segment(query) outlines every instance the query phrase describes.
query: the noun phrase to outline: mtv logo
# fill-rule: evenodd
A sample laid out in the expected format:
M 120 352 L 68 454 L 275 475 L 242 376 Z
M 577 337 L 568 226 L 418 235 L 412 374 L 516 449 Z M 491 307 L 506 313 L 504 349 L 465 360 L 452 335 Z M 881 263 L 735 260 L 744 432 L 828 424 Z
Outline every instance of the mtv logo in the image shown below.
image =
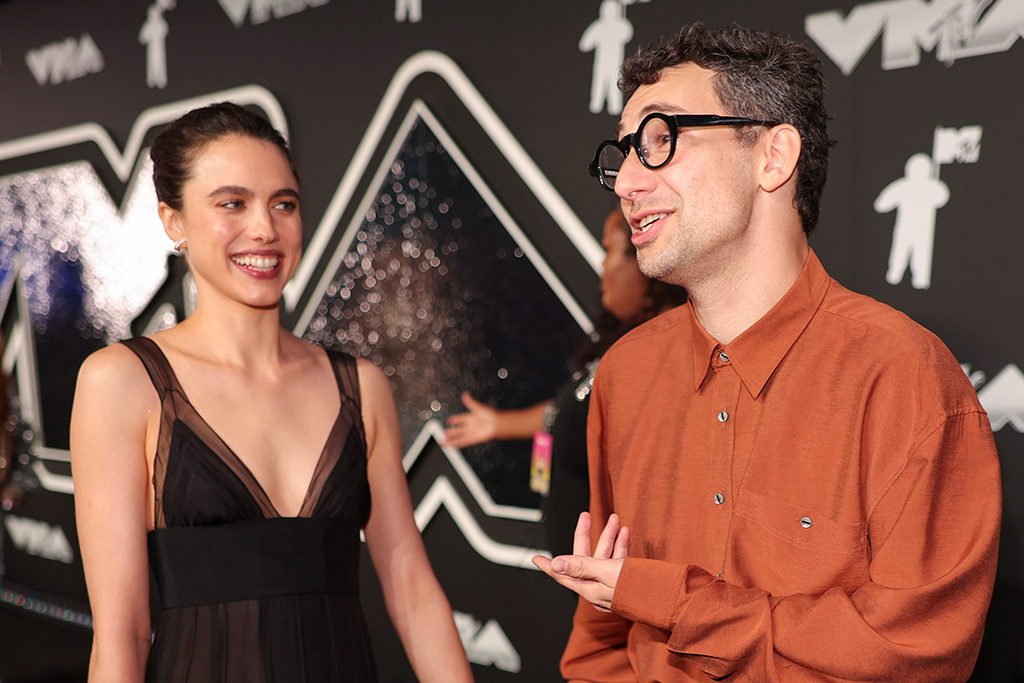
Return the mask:
M 491 618 L 481 629 L 481 623 L 469 614 L 453 611 L 454 620 L 469 661 L 476 664 L 487 666 L 493 664 L 496 668 L 513 673 L 518 673 L 521 669 L 521 658 L 496 620 Z
M 960 128 L 952 128 L 936 127 L 933 140 L 933 160 L 935 164 L 962 163 L 972 163 L 977 162 L 980 156 L 980 148 L 983 129 L 979 124 Z

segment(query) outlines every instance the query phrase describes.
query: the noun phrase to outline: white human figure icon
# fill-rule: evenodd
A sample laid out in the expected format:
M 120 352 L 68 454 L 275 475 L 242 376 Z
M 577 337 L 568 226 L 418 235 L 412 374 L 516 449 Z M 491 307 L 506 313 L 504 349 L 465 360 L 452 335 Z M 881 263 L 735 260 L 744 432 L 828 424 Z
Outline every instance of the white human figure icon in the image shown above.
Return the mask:
M 911 284 L 916 289 L 927 289 L 930 285 L 936 216 L 937 210 L 948 202 L 950 193 L 947 185 L 935 176 L 932 158 L 923 152 L 911 156 L 905 164 L 905 176 L 891 183 L 879 194 L 874 203 L 874 210 L 879 213 L 886 213 L 893 210 L 897 210 L 886 281 L 895 285 L 902 281 L 909 266 L 911 273 Z
M 164 12 L 174 8 L 176 0 L 158 0 L 148 7 L 147 19 L 140 30 L 139 39 L 140 43 L 147 46 L 147 83 L 148 87 L 164 88 L 167 84 L 166 42 L 166 37 L 169 31 L 169 25 L 163 16 Z
M 620 65 L 624 61 L 625 47 L 633 35 L 633 26 L 626 18 L 623 4 L 618 0 L 603 0 L 600 6 L 599 18 L 589 25 L 580 39 L 579 48 L 581 52 L 594 51 L 594 63 L 589 110 L 593 113 L 600 113 L 606 102 L 608 114 L 619 115 L 623 107 L 623 97 L 617 86 Z
M 418 23 L 422 18 L 422 0 L 395 0 L 395 18 L 396 22 L 403 22 L 407 20 L 411 23 Z

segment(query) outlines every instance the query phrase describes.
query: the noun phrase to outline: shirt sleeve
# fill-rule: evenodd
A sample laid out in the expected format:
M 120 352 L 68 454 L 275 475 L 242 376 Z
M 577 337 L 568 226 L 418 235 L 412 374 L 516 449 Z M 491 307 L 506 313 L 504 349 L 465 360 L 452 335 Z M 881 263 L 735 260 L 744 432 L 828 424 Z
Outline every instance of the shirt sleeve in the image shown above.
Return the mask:
M 628 659 L 627 644 L 632 622 L 624 617 L 599 611 L 581 597 L 574 618 L 573 628 L 561 661 L 561 673 L 567 679 L 574 682 L 607 683 L 635 683 L 636 679 Z M 604 412 L 599 372 L 591 397 L 588 418 L 588 453 L 591 496 L 590 509 L 593 520 L 604 520 L 614 511 L 610 486 L 602 463 L 605 453 L 603 436 Z M 601 529 L 595 521 L 593 532 L 595 545 Z
M 852 590 L 832 589 L 820 594 L 771 595 L 763 590 L 732 585 L 699 567 L 639 558 L 626 558 L 614 595 L 611 614 L 667 632 L 667 648 L 714 679 L 731 676 L 738 680 L 783 681 L 891 681 L 899 683 L 965 681 L 973 670 L 994 582 L 1001 515 L 1001 480 L 991 427 L 983 411 L 973 410 L 949 416 L 918 442 L 902 468 L 868 510 L 871 579 Z M 578 618 L 570 645 L 596 647 L 601 632 Z

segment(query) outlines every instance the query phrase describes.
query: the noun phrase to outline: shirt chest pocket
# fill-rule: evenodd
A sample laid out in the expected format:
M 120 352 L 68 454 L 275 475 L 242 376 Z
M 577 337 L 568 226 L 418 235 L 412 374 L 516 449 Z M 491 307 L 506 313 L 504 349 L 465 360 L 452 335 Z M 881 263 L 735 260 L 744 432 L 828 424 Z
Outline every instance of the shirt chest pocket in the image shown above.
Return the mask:
M 836 521 L 812 507 L 771 498 L 746 489 L 740 494 L 734 514 L 728 547 L 727 565 L 733 576 L 724 578 L 730 582 L 760 588 L 776 595 L 808 594 L 818 595 L 834 587 L 851 592 L 868 579 L 869 551 L 865 524 Z

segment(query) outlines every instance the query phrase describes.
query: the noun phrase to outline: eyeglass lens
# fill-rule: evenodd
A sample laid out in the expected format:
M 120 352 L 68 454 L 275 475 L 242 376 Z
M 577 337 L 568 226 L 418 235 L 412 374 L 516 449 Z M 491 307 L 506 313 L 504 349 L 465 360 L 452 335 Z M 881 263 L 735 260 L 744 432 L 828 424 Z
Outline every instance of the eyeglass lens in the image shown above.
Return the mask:
M 659 117 L 648 118 L 638 133 L 640 140 L 640 145 L 638 149 L 638 154 L 648 168 L 655 168 L 667 162 L 672 150 L 673 134 L 667 121 Z
M 639 142 L 638 153 L 643 163 L 650 168 L 656 168 L 667 162 L 673 150 L 672 131 L 668 122 L 660 117 L 652 117 L 645 122 L 632 139 Z M 598 159 L 598 170 L 604 185 L 609 189 L 614 189 L 616 177 L 625 159 L 623 152 L 619 145 L 608 143 L 602 147 Z
M 603 184 L 609 189 L 614 189 L 615 182 L 616 178 L 625 158 L 621 150 L 613 144 L 609 143 L 604 145 L 601 149 L 598 159 L 598 168 Z

